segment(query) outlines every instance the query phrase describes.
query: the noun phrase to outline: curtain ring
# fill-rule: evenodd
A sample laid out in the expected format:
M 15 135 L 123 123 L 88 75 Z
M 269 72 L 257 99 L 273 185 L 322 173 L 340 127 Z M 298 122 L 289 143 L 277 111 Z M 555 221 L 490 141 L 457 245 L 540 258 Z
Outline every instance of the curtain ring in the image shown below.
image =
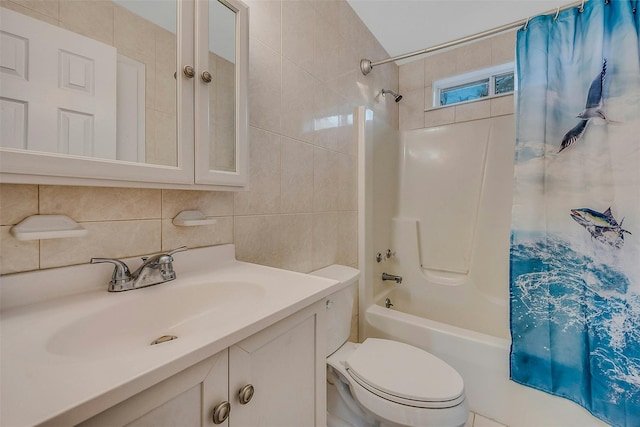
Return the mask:
M 582 0 L 582 1 L 579 11 L 581 14 L 584 10 L 584 8 L 585 0 Z
M 526 21 L 522 29 L 522 31 L 526 31 L 527 29 L 530 18 L 531 17 L 527 17 Z
M 557 21 L 559 14 L 560 10 L 560 6 L 558 6 L 557 10 L 553 19 L 555 21 Z

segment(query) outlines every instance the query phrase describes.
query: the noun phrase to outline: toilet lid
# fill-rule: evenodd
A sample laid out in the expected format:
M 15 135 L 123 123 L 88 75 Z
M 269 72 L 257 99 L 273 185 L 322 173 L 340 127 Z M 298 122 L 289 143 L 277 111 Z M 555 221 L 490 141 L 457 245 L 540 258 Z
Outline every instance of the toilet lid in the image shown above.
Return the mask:
M 346 359 L 346 366 L 349 374 L 364 387 L 380 396 L 400 403 L 407 404 L 422 402 L 424 407 L 443 407 L 456 404 L 463 398 L 464 386 L 461 376 L 450 366 L 440 359 L 429 353 L 413 346 L 391 340 L 368 338 Z

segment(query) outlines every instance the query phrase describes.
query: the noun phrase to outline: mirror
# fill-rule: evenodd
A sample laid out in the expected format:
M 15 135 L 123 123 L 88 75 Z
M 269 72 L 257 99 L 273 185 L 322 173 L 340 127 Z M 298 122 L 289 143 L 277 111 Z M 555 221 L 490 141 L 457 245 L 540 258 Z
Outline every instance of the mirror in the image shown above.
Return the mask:
M 45 2 L 32 2 L 29 10 L 15 2 L 15 9 L 41 19 L 3 8 L 0 25 L 1 30 L 0 95 L 1 108 L 0 147 L 20 151 L 53 153 L 72 158 L 110 159 L 117 162 L 180 167 L 177 124 L 178 100 L 176 79 L 177 53 L 178 4 L 176 0 L 52 0 Z M 209 61 L 212 78 L 209 89 L 210 168 L 227 171 L 235 171 L 235 113 L 236 109 L 235 88 L 235 13 L 217 0 L 210 0 L 210 27 Z
M 209 168 L 214 170 L 230 172 L 236 172 L 236 133 L 235 129 L 236 117 L 236 96 L 235 92 L 236 82 L 236 45 L 235 41 L 236 27 L 236 16 L 234 11 L 218 0 L 209 0 L 209 26 L 210 30 L 208 48 L 209 69 L 213 75 L 213 80 L 209 90 L 209 129 L 210 135 Z

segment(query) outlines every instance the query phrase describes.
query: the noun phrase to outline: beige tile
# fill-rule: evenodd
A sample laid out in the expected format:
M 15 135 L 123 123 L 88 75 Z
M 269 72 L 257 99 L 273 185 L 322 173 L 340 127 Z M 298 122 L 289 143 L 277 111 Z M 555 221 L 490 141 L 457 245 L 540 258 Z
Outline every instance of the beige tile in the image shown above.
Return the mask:
M 281 242 L 282 260 L 281 267 L 285 269 L 295 271 L 307 273 L 312 271 L 313 235 L 313 219 L 312 214 L 306 214 L 282 215 Z
M 341 148 L 341 144 L 343 136 L 343 127 L 347 121 L 343 109 L 341 109 L 343 101 L 341 96 L 335 92 L 326 83 L 318 82 L 315 88 L 315 92 L 313 101 L 314 109 L 314 127 L 313 144 L 330 150 L 337 151 Z
M 336 212 L 313 213 L 313 258 L 312 269 L 315 270 L 337 263 L 339 250 L 338 245 L 338 222 L 339 214 Z
M 337 261 L 339 264 L 351 266 L 357 264 L 358 250 L 358 238 L 357 211 L 338 212 L 338 252 Z
M 158 99 L 158 94 L 156 93 L 158 89 L 158 85 L 156 81 L 156 65 L 155 60 L 153 63 L 149 63 L 145 64 L 145 110 L 148 115 L 150 111 L 155 111 L 156 107 L 156 102 Z M 163 86 L 162 89 L 166 92 L 168 86 Z M 173 72 L 171 76 L 173 79 Z M 175 79 L 174 81 L 174 87 L 175 85 Z
M 276 52 L 281 53 L 282 33 L 281 25 L 282 21 L 281 11 L 282 7 L 282 1 L 278 0 L 249 0 L 246 2 L 250 9 L 250 27 L 251 37 L 270 47 Z
M 338 187 L 340 184 L 340 176 L 339 159 L 342 154 L 318 148 L 314 148 L 314 168 L 313 211 L 316 212 L 337 210 L 339 201 L 338 196 L 339 192 Z
M 357 141 L 354 128 L 353 119 L 353 114 L 354 108 L 353 104 L 346 102 L 344 97 L 342 101 L 343 103 L 339 110 L 340 118 L 339 116 L 340 125 L 336 134 L 336 137 L 338 141 L 338 146 L 337 151 L 341 153 L 353 156 L 357 156 Z M 397 122 L 396 120 L 395 128 L 397 128 Z
M 100 221 L 134 219 L 145 219 L 160 218 L 161 208 L 161 191 L 156 189 L 114 188 L 66 186 L 52 186 L 42 185 L 40 189 L 40 214 L 62 214 L 67 215 L 77 221 Z
M 35 270 L 39 268 L 39 241 L 20 241 L 14 238 L 10 233 L 11 226 L 0 226 L 0 275 L 26 271 Z
M 433 80 L 435 80 L 451 76 L 456 74 L 456 54 L 455 50 L 441 52 L 424 58 L 425 71 L 424 69 L 424 82 L 425 86 L 432 85 Z
M 340 35 L 337 22 L 327 20 L 321 17 L 317 17 L 315 29 L 316 33 L 315 37 L 314 64 L 312 73 L 315 77 L 324 82 L 330 82 L 333 78 L 344 70 L 344 60 L 348 54 L 347 41 Z
M 415 90 L 425 88 L 425 62 L 423 58 L 400 66 L 399 69 L 399 89 L 401 93 L 409 92 Z
M 491 105 L 490 107 L 491 117 L 497 116 L 513 114 L 514 112 L 514 98 L 512 94 L 505 96 L 494 98 L 490 100 Z
M 339 154 L 335 157 L 337 164 L 339 180 L 337 190 L 337 209 L 341 211 L 349 211 L 357 209 L 357 167 L 356 158 L 353 156 Z
M 281 195 L 281 210 L 283 213 L 306 212 L 312 212 L 313 208 L 313 192 L 314 178 L 313 169 L 314 165 L 313 158 L 313 147 L 303 142 L 287 138 L 282 138 L 282 148 Z
M 283 56 L 309 72 L 313 72 L 313 68 L 315 63 L 315 40 L 316 32 L 315 28 L 316 24 L 314 2 L 301 0 L 288 0 L 282 2 L 282 50 Z
M 156 150 L 157 152 L 156 143 L 156 124 L 157 120 L 156 116 L 157 114 L 155 109 L 146 108 L 145 113 L 145 162 L 149 164 L 161 164 L 159 159 L 156 159 Z M 147 103 L 149 100 L 147 97 Z
M 250 169 L 248 191 L 239 192 L 235 193 L 235 215 L 279 213 L 280 209 L 281 187 L 281 161 L 280 136 L 275 134 L 254 128 L 250 128 L 249 133 Z
M 470 411 L 469 416 L 464 426 L 465 427 L 473 427 L 473 423 L 475 414 L 472 411 L 471 413 Z
M 38 185 L 8 184 L 0 184 L 0 225 L 14 225 L 31 215 L 39 214 L 38 207 Z
M 490 116 L 490 100 L 482 100 L 459 105 L 455 106 L 455 123 L 485 118 Z
M 497 65 L 516 60 L 515 59 L 515 47 L 517 31 L 518 30 L 499 35 L 498 35 L 490 39 L 491 41 L 491 59 L 493 65 Z
M 331 22 L 336 23 L 336 31 L 340 32 L 339 31 L 340 9 L 340 4 L 344 0 L 321 0 L 315 2 L 316 11 L 316 15 L 317 19 L 322 19 Z
M 351 7 L 347 1 L 340 1 L 337 7 L 339 30 L 340 34 L 356 48 L 362 48 L 367 30 L 365 25 Z
M 491 40 L 485 39 L 461 46 L 453 51 L 456 55 L 456 74 L 460 74 L 471 71 L 490 66 L 491 64 Z
M 233 216 L 217 217 L 214 224 L 199 226 L 174 226 L 171 219 L 162 219 L 162 249 L 167 251 L 182 246 L 186 246 L 192 248 L 216 245 L 222 244 L 233 243 Z
M 91 257 L 98 257 L 121 258 L 146 255 L 159 252 L 161 248 L 161 220 L 118 221 L 102 222 L 86 222 L 82 224 L 89 232 L 87 236 L 78 238 L 40 240 L 40 268 L 49 268 L 61 266 L 88 263 Z
M 156 47 L 156 32 L 158 26 L 133 13 L 123 7 L 115 6 L 114 13 L 114 45 L 118 50 L 118 52 L 148 65 L 155 65 Z
M 499 423 L 495 421 L 478 414 L 475 414 L 473 425 L 473 427 L 507 427 L 503 424 Z
M 422 87 L 402 94 L 403 98 L 399 104 L 399 118 L 400 130 L 404 130 L 419 129 L 424 127 L 425 88 Z
M 276 267 L 281 267 L 282 263 L 282 247 L 281 242 L 282 220 L 283 216 L 279 215 L 260 215 L 256 216 L 239 216 L 235 217 L 234 233 L 234 241 L 236 249 L 236 256 L 238 260 Z
M 59 14 L 60 26 L 69 30 L 113 46 L 114 44 L 114 3 L 107 0 L 81 0 L 77 1 L 64 1 L 59 3 Z
M 425 112 L 424 116 L 425 124 L 425 128 L 444 125 L 454 123 L 455 119 L 455 107 L 446 107 L 444 108 L 439 108 L 435 109 Z
M 155 47 L 156 51 L 155 60 L 155 83 L 156 87 L 155 92 L 156 97 L 155 102 L 155 108 L 162 112 L 175 114 L 176 110 L 176 78 L 174 78 L 176 67 L 177 44 L 175 35 L 160 27 L 156 27 L 155 36 Z
M 176 112 L 170 113 L 156 110 L 155 133 L 155 154 L 156 164 L 171 166 L 177 166 L 178 162 L 177 143 L 177 131 Z
M 282 88 L 281 111 L 283 119 L 281 123 L 281 133 L 292 138 L 308 142 L 313 142 L 314 136 L 314 93 L 317 81 L 313 76 L 287 59 L 283 59 L 282 70 L 284 83 Z
M 351 320 L 351 322 L 350 335 L 348 340 L 351 342 L 359 342 L 359 340 L 358 315 L 354 315 Z
M 58 26 L 58 1 L 54 0 L 0 0 L 0 6 L 45 22 L 53 25 Z
M 199 210 L 206 216 L 229 216 L 233 214 L 234 193 L 223 191 L 195 191 L 173 190 L 162 190 L 162 219 L 172 219 L 184 210 Z
M 249 92 L 249 124 L 258 128 L 275 132 L 280 132 L 281 125 L 282 73 L 282 65 L 281 56 L 275 51 L 266 45 L 252 38 L 250 42 Z

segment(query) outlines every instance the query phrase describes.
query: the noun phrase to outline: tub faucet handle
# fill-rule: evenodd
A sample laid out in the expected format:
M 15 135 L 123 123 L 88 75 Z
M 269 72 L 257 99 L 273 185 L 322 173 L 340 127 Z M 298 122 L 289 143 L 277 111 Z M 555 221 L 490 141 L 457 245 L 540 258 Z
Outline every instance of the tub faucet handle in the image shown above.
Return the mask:
M 384 272 L 382 274 L 382 279 L 383 281 L 392 280 L 396 282 L 397 284 L 401 284 L 402 282 L 402 276 L 388 274 Z

